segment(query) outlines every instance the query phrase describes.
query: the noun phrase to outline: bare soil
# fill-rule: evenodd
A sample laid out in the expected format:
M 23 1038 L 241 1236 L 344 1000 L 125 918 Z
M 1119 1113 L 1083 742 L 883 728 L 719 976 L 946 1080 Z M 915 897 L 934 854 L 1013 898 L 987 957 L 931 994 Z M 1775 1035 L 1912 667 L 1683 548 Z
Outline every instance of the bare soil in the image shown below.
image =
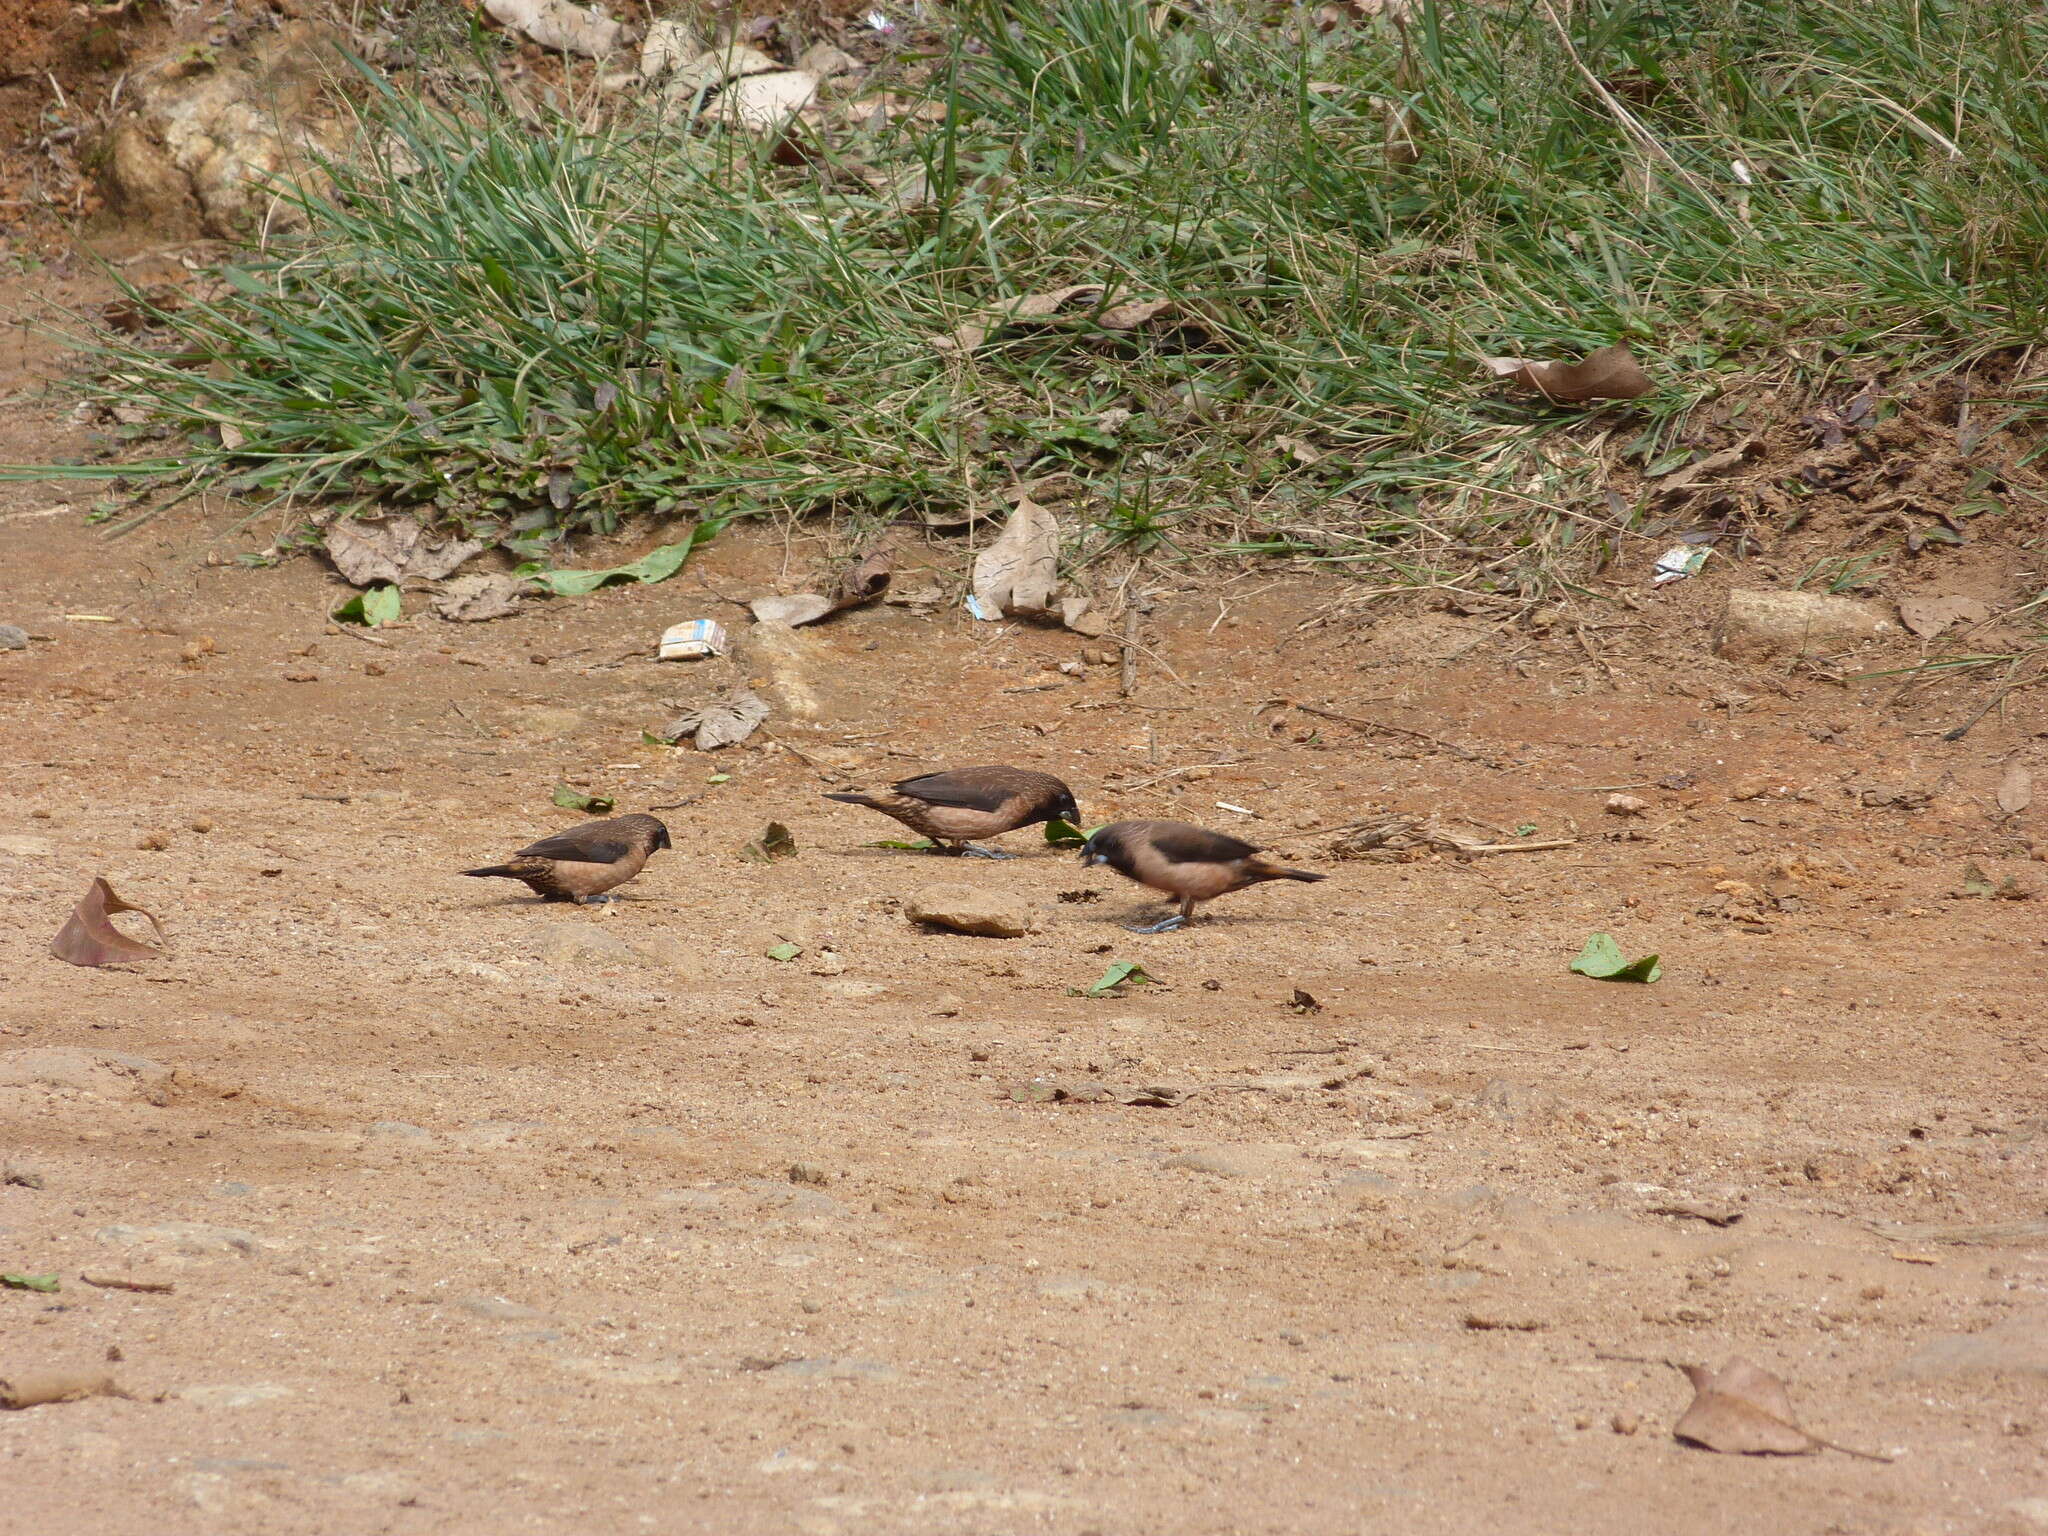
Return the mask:
M 2014 760 L 2048 780 L 2038 692 L 1943 740 L 1985 697 L 1959 685 L 1890 709 L 1885 688 L 1712 658 L 1712 625 L 1751 567 L 1723 561 L 1599 629 L 1531 631 L 1441 611 L 1346 619 L 1341 585 L 1304 576 L 1158 573 L 1134 697 L 1068 633 L 877 606 L 801 632 L 789 652 L 690 665 L 649 660 L 659 630 L 810 570 L 826 547 L 806 529 L 725 537 L 679 578 L 462 627 L 417 615 L 368 641 L 325 620 L 344 592 L 321 563 L 236 564 L 268 536 L 201 498 L 111 542 L 82 517 L 97 491 L 58 484 L 0 486 L 0 615 L 38 638 L 0 653 L 1 1270 L 61 1276 L 61 1292 L 0 1291 L 0 1379 L 49 1368 L 108 1370 L 127 1394 L 0 1413 L 10 1530 L 110 1532 L 1541 1532 L 2028 1533 L 2048 1522 L 2048 1353 L 2040 812 L 2000 813 L 1994 789 Z M 1333 877 L 1229 897 L 1187 932 L 1133 936 L 1143 893 L 1018 833 L 1010 864 L 957 863 L 869 846 L 897 829 L 818 791 L 973 760 L 1060 771 L 1090 816 L 1171 815 L 1241 832 Z M 551 906 L 456 874 L 575 818 L 548 798 L 563 781 L 666 816 L 676 842 L 609 912 Z M 1691 1389 L 1672 1366 L 1735 1354 L 1785 1377 L 1808 1429 L 1896 1460 L 1717 1456 L 1671 1439 Z M 46 946 L 94 874 L 164 918 L 171 953 L 135 967 L 73 969 Z M 715 758 L 640 744 L 683 703 L 748 677 L 816 707 Z M 0 459 L 83 453 L 39 339 L 10 332 Z M 1015 895 L 1039 926 L 1015 941 L 923 932 L 901 910 L 922 885 L 964 879 Z M 1545 852 L 1337 858 L 1342 826 L 1403 811 L 1490 842 L 1577 837 Z M 1978 541 L 1901 580 L 2008 601 L 2041 586 L 2036 552 Z M 1565 969 L 1593 930 L 1665 961 L 1655 986 L 1595 982 Z M 93 280 L 44 273 L 0 302 L 90 301 Z M 766 866 L 739 853 L 771 818 L 793 829 L 798 855 Z M 1078 996 L 1115 959 L 1141 962 L 1157 984 Z M 1968 863 L 2035 900 L 1959 896 Z M 907 545 L 905 564 L 958 572 L 958 544 Z M 1651 550 L 1617 565 L 1609 591 L 1641 593 Z M 1146 1102 L 1092 1101 L 1091 1086 L 1173 1089 Z M 1615 788 L 1649 802 L 1638 818 L 1602 812 Z M 1300 713 L 1288 699 L 1421 735 Z M 1902 639 L 1857 664 L 1911 661 Z

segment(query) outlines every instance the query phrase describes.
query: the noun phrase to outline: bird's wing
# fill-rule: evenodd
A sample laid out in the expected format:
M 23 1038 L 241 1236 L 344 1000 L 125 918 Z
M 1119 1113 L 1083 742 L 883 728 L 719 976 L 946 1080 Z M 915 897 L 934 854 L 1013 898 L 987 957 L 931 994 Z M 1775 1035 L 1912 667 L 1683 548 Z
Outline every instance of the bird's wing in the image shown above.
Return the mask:
M 933 805 L 993 812 L 1000 809 L 1017 795 L 1037 787 L 1018 770 L 990 768 L 943 771 L 901 781 L 892 786 L 896 793 Z
M 1163 858 L 1175 863 L 1225 863 L 1245 858 L 1258 852 L 1256 847 L 1232 836 L 1192 826 L 1169 825 L 1152 829 L 1143 836 Z
M 534 857 L 561 861 L 606 864 L 615 863 L 630 856 L 635 845 L 608 828 L 600 832 L 586 833 L 579 829 L 572 829 L 540 840 L 518 851 L 517 857 Z

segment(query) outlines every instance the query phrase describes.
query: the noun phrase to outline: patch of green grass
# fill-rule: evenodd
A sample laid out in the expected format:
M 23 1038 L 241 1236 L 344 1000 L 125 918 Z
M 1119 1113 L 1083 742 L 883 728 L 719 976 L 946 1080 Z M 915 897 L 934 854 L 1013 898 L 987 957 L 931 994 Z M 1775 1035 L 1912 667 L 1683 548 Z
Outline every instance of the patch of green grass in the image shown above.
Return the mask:
M 954 46 L 929 77 L 944 124 L 836 133 L 820 167 L 780 169 L 752 139 L 695 133 L 623 110 L 598 129 L 480 99 L 448 113 L 377 91 L 360 141 L 394 147 L 336 167 L 301 239 L 231 267 L 221 297 L 160 316 L 169 345 L 111 344 L 96 392 L 149 406 L 194 437 L 183 473 L 225 473 L 243 493 L 410 503 L 528 549 L 644 511 L 709 520 L 790 511 L 871 517 L 989 505 L 1013 473 L 1071 476 L 1074 553 L 1281 555 L 1319 560 L 1394 585 L 1442 582 L 1531 593 L 1610 553 L 1630 514 L 1602 495 L 1610 462 L 1663 459 L 1699 403 L 1757 379 L 1804 391 L 1854 373 L 1922 378 L 2040 340 L 2048 307 L 2048 94 L 2038 87 L 2048 18 L 2005 0 L 1583 0 L 1578 5 L 1424 6 L 1404 28 L 1383 21 L 1306 35 L 1253 14 L 1112 0 L 962 0 Z M 1661 387 L 1627 406 L 1564 407 L 1506 393 L 1475 365 L 1480 355 L 1571 356 L 1621 339 L 1633 346 Z M 990 304 L 1083 281 L 1110 285 L 1104 301 L 997 331 L 965 357 L 932 344 Z M 1106 329 L 1108 305 L 1155 297 L 1177 307 L 1148 328 Z M 907 208 L 883 185 L 923 169 L 936 201 Z M 2039 420 L 2040 393 L 2003 403 L 2009 423 Z

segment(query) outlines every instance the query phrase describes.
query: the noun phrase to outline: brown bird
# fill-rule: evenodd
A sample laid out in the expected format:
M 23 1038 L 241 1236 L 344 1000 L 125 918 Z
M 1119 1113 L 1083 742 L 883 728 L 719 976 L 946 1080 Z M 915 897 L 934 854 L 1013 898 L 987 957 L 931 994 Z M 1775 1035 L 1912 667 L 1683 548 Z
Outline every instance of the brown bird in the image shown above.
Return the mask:
M 1189 824 L 1171 821 L 1133 820 L 1114 823 L 1097 830 L 1082 847 L 1081 861 L 1089 865 L 1105 864 L 1133 880 L 1179 899 L 1179 912 L 1151 925 L 1126 925 L 1132 932 L 1151 933 L 1177 928 L 1192 919 L 1196 903 L 1269 880 L 1322 881 L 1325 875 L 1288 868 L 1262 856 L 1256 847 L 1237 838 Z
M 975 845 L 970 839 L 992 837 L 1026 825 L 1062 818 L 1077 823 L 1079 812 L 1071 790 L 1063 781 L 1049 774 L 1006 766 L 992 765 L 935 772 L 895 783 L 888 794 L 831 793 L 824 798 L 877 810 L 958 855 L 1000 859 L 1014 856 Z
M 574 902 L 617 900 L 604 894 L 638 875 L 653 852 L 673 847 L 667 827 L 657 817 L 636 813 L 574 826 L 522 848 L 506 863 L 460 872 L 470 877 L 498 877 L 521 880 L 545 900 Z

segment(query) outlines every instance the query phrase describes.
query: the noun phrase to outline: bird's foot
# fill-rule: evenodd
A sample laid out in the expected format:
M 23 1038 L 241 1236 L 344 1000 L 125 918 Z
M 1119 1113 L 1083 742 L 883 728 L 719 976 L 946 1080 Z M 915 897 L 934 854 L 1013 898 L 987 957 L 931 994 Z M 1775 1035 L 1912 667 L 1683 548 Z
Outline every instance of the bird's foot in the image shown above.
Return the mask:
M 1017 855 L 969 843 L 959 845 L 957 852 L 960 857 L 989 859 L 990 860 L 1007 860 L 1017 857 Z
M 1187 915 L 1176 912 L 1154 923 L 1145 925 L 1131 924 L 1124 925 L 1128 931 L 1141 934 L 1151 934 L 1175 930 L 1184 926 L 1188 920 Z
M 580 904 L 602 906 L 618 902 L 621 898 L 614 894 L 595 894 L 581 899 Z

